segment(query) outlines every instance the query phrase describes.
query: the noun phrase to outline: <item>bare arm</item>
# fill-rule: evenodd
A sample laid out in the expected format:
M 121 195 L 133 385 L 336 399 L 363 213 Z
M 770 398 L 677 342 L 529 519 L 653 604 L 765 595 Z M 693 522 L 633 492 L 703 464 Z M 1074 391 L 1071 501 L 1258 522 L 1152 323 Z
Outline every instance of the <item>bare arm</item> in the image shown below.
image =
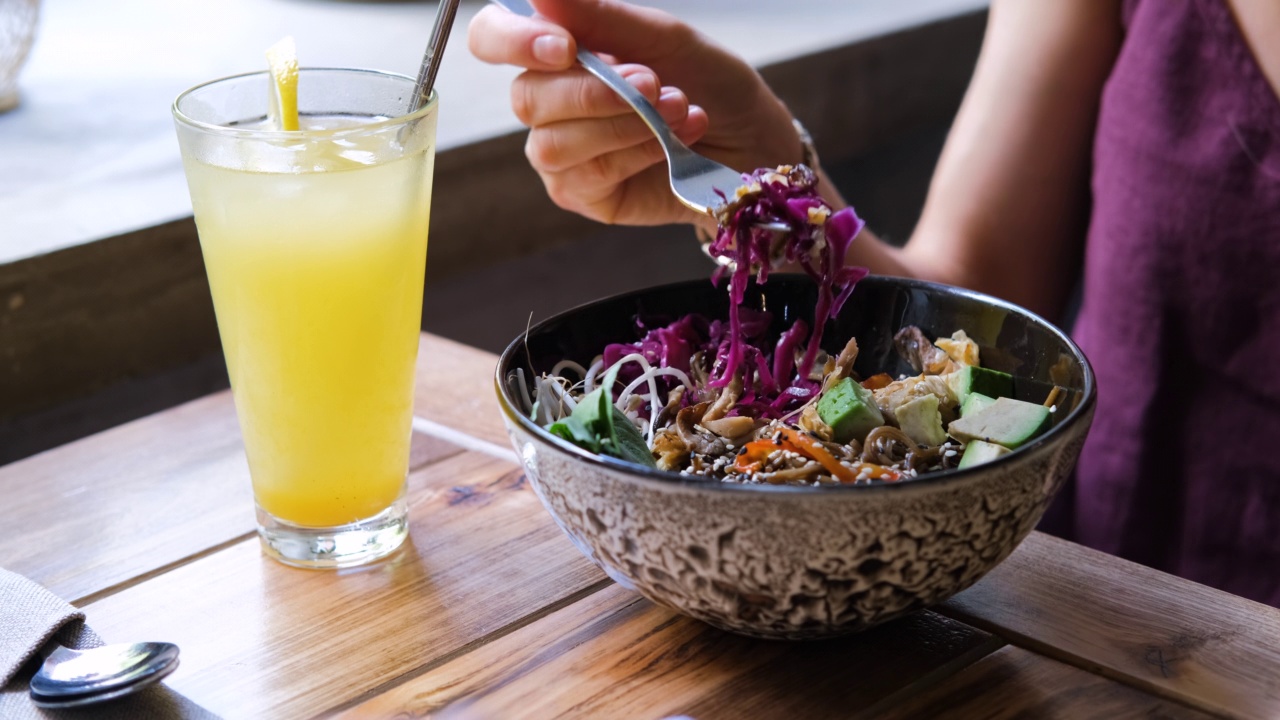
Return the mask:
M 901 251 L 863 237 L 855 260 L 883 273 L 911 275 L 988 292 L 1052 317 L 1061 311 L 1079 266 L 1087 218 L 1092 141 L 1102 87 L 1115 60 L 1121 40 L 1119 0 L 995 0 L 980 59 L 934 175 L 923 214 L 911 239 Z
M 1053 317 L 1059 312 L 1078 267 L 1086 217 L 1091 142 L 1101 90 L 1121 42 L 1119 0 L 994 0 L 981 58 L 936 170 L 921 220 L 906 247 L 897 251 L 865 232 L 853 246 L 852 260 L 883 274 L 909 275 L 984 290 Z M 556 204 L 600 221 L 629 224 L 711 223 L 675 202 L 667 188 L 662 153 L 643 123 L 611 92 L 574 64 L 575 39 L 629 63 L 619 69 L 657 105 L 682 140 L 721 162 L 745 170 L 799 161 L 800 147 L 786 109 L 751 67 L 666 13 L 613 0 L 533 0 L 543 17 L 528 20 L 489 6 L 474 17 L 469 36 L 471 50 L 483 60 L 526 67 L 512 87 L 515 112 L 531 129 L 525 151 Z M 833 204 L 844 204 L 826 178 L 821 191 Z

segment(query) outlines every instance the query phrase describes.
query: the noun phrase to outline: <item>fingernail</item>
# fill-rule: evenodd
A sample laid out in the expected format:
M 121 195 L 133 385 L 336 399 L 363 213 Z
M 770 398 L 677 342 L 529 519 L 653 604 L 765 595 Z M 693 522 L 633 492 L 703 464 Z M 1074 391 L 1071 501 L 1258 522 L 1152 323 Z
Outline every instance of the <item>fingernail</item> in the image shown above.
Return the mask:
M 533 54 L 535 58 L 544 63 L 555 65 L 561 65 L 569 62 L 569 44 L 567 38 L 551 35 L 545 35 L 535 38 L 533 45 Z
M 661 116 L 665 119 L 671 122 L 681 119 L 687 114 L 687 110 L 682 104 L 676 101 L 681 97 L 679 91 L 669 91 L 663 93 L 658 100 L 658 108 Z
M 641 72 L 627 78 L 628 82 L 635 87 L 646 97 L 653 97 L 658 90 L 655 78 L 651 75 L 647 73 Z

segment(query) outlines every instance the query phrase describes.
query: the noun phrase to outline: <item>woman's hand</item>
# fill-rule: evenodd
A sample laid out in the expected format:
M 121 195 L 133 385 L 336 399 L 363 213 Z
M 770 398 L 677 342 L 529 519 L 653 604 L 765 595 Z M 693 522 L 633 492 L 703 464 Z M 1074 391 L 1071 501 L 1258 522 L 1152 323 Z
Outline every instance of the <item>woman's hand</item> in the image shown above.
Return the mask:
M 512 84 L 512 106 L 519 119 L 531 128 L 525 153 L 557 205 L 601 222 L 640 225 L 692 222 L 706 225 L 710 220 L 684 207 L 671 194 L 662 150 L 646 125 L 621 98 L 575 63 L 578 44 L 619 63 L 615 68 L 652 102 L 680 139 L 698 151 L 741 171 L 799 162 L 802 150 L 788 111 L 749 65 L 666 13 L 613 0 L 533 0 L 541 18 L 524 18 L 492 5 L 476 14 L 468 30 L 471 51 L 483 61 L 527 68 Z

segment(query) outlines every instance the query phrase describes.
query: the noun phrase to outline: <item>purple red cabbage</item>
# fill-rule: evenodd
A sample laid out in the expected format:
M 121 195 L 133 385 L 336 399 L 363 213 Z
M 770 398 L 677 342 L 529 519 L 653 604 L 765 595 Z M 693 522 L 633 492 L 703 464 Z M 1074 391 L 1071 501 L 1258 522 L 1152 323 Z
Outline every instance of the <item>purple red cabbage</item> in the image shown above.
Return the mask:
M 718 214 L 719 230 L 708 250 L 712 257 L 731 261 L 713 274 L 713 282 L 720 282 L 727 270 L 730 307 L 728 324 L 689 314 L 667 325 L 650 328 L 641 323 L 642 339 L 636 343 L 607 345 L 603 360 L 607 368 L 627 354 L 639 352 L 652 364 L 690 372 L 690 360 L 697 351 L 712 359 L 709 386 L 725 387 L 738 375 L 743 378 L 743 392 L 733 413 L 770 419 L 782 417 L 808 402 L 820 389 L 819 383 L 808 378 L 818 354 L 826 321 L 836 317 L 858 281 L 868 273 L 865 268 L 844 265 L 847 251 L 864 224 L 851 207 L 834 212 L 818 195 L 816 175 L 802 165 L 760 170 L 743 175 L 744 185 Z M 769 313 L 742 306 L 751 273 L 760 285 L 766 283 L 771 269 L 779 261 L 800 267 L 819 287 L 812 325 L 799 319 L 779 337 L 771 352 L 766 352 L 766 334 L 773 318 Z M 631 363 L 619 378 L 628 383 L 641 372 Z M 790 228 L 783 233 L 760 226 L 779 223 Z M 798 362 L 794 358 L 802 343 L 806 349 Z M 699 401 L 686 392 L 685 404 Z M 664 377 L 666 391 L 672 384 Z

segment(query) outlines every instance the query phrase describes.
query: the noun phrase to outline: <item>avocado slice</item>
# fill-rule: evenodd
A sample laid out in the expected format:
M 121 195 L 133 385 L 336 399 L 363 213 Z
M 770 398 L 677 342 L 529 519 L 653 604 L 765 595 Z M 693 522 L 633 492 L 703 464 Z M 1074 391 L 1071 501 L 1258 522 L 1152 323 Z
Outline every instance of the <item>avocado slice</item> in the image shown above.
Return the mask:
M 930 393 L 914 399 L 897 407 L 896 414 L 900 429 L 917 444 L 935 446 L 943 444 L 947 439 L 947 433 L 943 428 L 938 396 Z
M 1047 407 L 1000 396 L 987 408 L 968 416 L 963 416 L 950 424 L 948 430 L 951 435 L 960 441 L 982 440 L 999 444 L 1014 450 L 1039 435 L 1049 427 L 1051 414 Z
M 960 408 L 960 416 L 966 417 L 977 413 L 985 409 L 995 402 L 995 398 L 985 395 L 981 393 L 973 392 L 965 399 Z
M 972 440 L 966 445 L 960 461 L 957 467 L 961 469 L 978 465 L 988 462 L 1012 451 L 1001 445 L 980 440 Z
M 839 442 L 846 443 L 853 439 L 862 440 L 873 429 L 886 424 L 883 415 L 876 405 L 871 391 L 864 388 L 850 378 L 844 378 L 824 394 L 818 402 L 817 408 L 820 419 L 832 428 L 834 439 Z
M 977 366 L 966 366 L 955 373 L 951 380 L 952 388 L 962 406 L 972 393 L 979 393 L 991 398 L 1010 397 L 1014 396 L 1014 379 L 1010 374 Z

